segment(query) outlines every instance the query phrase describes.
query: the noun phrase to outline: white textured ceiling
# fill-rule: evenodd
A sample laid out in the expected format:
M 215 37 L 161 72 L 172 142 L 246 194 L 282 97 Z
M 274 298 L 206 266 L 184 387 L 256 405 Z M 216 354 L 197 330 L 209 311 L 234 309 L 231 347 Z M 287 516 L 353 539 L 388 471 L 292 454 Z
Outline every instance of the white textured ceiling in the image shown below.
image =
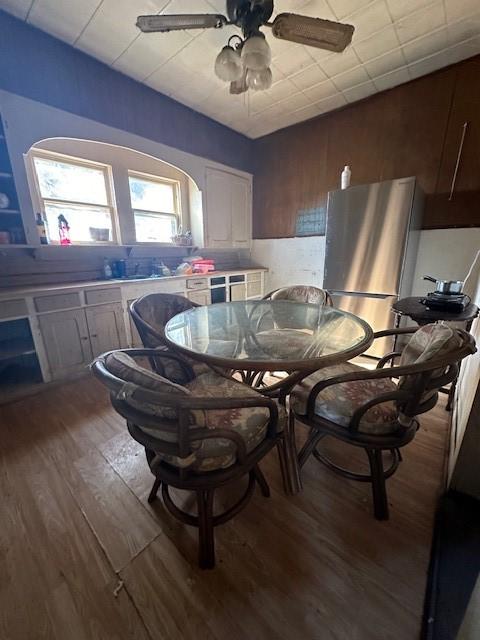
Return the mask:
M 480 49 L 480 0 L 275 0 L 275 13 L 287 11 L 351 23 L 356 27 L 352 43 L 341 55 L 275 39 L 268 28 L 264 28 L 273 56 L 272 67 L 274 82 L 270 90 L 231 96 L 226 85 L 216 78 L 213 71 L 215 57 L 232 33 L 241 33 L 234 27 L 219 29 L 172 32 L 164 34 L 141 34 L 135 26 L 137 14 L 225 12 L 225 0 L 64 0 L 0 0 L 0 7 L 145 84 L 253 138 L 329 111 L 479 53 Z

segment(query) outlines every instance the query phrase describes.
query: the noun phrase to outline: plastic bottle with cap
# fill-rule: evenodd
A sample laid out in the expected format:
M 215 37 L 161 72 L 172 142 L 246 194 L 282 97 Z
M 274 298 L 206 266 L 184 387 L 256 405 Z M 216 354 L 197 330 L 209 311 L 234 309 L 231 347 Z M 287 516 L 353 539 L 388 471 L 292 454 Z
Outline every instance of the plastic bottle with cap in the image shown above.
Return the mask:
M 341 174 L 341 189 L 347 189 L 350 185 L 351 175 L 351 171 L 350 166 L 346 165 L 343 170 Z

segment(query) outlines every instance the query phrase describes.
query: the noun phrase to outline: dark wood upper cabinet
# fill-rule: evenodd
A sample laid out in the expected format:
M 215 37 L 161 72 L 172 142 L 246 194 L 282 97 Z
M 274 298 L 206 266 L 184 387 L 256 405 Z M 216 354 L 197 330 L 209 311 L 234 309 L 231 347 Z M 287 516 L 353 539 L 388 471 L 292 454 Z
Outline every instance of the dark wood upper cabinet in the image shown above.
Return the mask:
M 446 132 L 437 183 L 434 195 L 428 198 L 424 226 L 428 228 L 457 227 L 480 226 L 480 60 L 474 59 L 457 67 L 455 90 Z M 467 123 L 463 146 L 460 150 L 464 124 Z M 457 159 L 458 165 L 456 179 L 454 180 Z
M 352 185 L 362 184 L 415 175 L 427 195 L 424 228 L 441 228 L 459 226 L 480 226 L 480 56 L 436 72 L 320 117 L 271 134 L 254 142 L 255 163 L 253 231 L 256 238 L 288 237 L 295 235 L 297 217 L 303 212 L 325 207 L 328 191 L 339 188 L 341 171 L 347 163 L 352 169 Z M 453 197 L 448 200 L 464 121 L 469 123 L 466 134 Z
M 427 195 L 435 192 L 439 167 L 441 160 L 444 141 L 455 84 L 455 69 L 448 69 L 443 71 L 400 86 L 383 95 L 386 124 L 386 137 L 384 147 L 380 180 L 386 180 L 410 176 L 416 176 L 420 185 Z

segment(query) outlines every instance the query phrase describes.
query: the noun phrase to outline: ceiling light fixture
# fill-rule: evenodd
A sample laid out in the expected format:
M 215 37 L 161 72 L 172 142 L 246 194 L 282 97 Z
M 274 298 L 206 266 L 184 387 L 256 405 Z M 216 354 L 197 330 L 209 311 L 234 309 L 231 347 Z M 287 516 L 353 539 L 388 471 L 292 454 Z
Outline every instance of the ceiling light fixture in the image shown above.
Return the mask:
M 242 47 L 241 56 L 244 66 L 248 69 L 259 71 L 269 67 L 271 60 L 271 51 L 264 35 L 259 32 L 257 34 L 250 37 L 245 41 Z
M 240 79 L 243 73 L 243 65 L 239 49 L 243 43 L 242 39 L 238 36 L 232 36 L 229 40 L 227 45 L 222 48 L 215 61 L 214 71 L 217 76 L 220 79 L 227 82 L 234 82 Z M 237 48 L 235 48 L 229 43 L 237 37 L 241 44 L 237 44 Z
M 230 93 L 242 93 L 249 88 L 253 90 L 264 90 L 270 88 L 272 81 L 272 73 L 269 67 L 271 60 L 271 50 L 262 33 L 256 32 L 244 40 L 239 36 L 235 35 L 230 37 L 226 46 L 222 48 L 215 61 L 215 73 L 219 79 L 231 83 Z
M 243 37 L 233 35 L 217 57 L 215 63 L 215 73 L 222 80 L 230 83 L 230 93 L 235 94 L 243 93 L 249 89 L 258 90 L 268 89 L 272 83 L 272 74 L 270 68 L 271 50 L 260 28 L 266 26 L 272 29 L 272 34 L 276 38 L 334 52 L 342 52 L 351 42 L 354 30 L 352 25 L 290 13 L 278 13 L 272 22 L 270 21 L 274 8 L 274 0 L 226 0 L 227 17 L 221 14 L 160 14 L 139 16 L 136 23 L 139 29 L 145 33 L 162 32 L 185 29 L 214 28 L 222 28 L 228 25 L 234 25 L 242 30 Z M 232 45 L 232 39 L 236 39 L 236 43 Z
M 247 70 L 246 79 L 247 86 L 251 89 L 256 91 L 261 90 L 265 90 L 270 88 L 272 84 L 272 73 L 269 67 L 262 69 L 258 70 L 250 69 Z

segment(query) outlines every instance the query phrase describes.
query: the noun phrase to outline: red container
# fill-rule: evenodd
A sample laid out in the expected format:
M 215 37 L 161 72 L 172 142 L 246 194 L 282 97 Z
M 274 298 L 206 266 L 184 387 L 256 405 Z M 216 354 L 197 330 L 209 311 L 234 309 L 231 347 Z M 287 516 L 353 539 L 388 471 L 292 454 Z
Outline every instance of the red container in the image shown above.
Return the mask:
M 210 259 L 203 259 L 201 260 L 194 260 L 191 262 L 194 273 L 206 273 L 211 272 L 215 270 L 214 260 Z

